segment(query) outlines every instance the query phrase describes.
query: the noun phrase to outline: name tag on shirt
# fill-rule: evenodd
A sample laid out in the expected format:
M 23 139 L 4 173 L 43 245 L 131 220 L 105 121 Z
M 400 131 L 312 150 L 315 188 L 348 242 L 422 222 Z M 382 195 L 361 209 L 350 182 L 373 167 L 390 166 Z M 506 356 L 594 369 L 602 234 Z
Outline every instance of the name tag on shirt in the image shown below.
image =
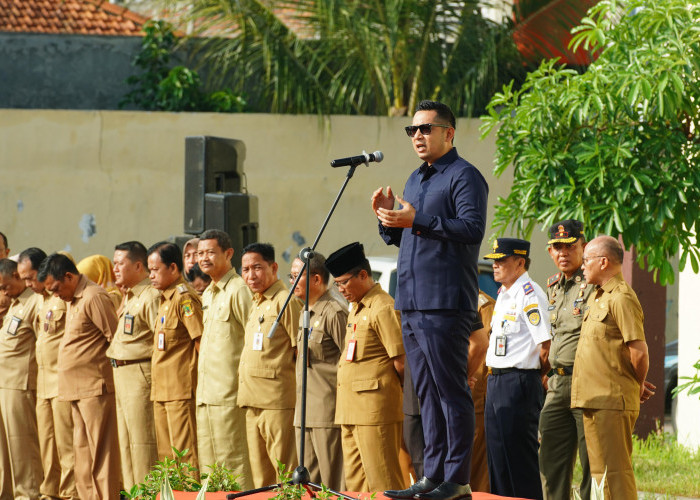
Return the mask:
M 357 340 L 353 339 L 348 342 L 348 346 L 345 360 L 351 362 L 354 360 L 355 350 L 356 348 Z
M 495 350 L 495 356 L 505 356 L 507 349 L 507 336 L 501 335 L 496 337 Z
M 263 347 L 263 334 L 260 330 L 254 334 L 252 349 L 252 350 L 257 351 L 262 351 Z
M 133 325 L 134 317 L 133 315 L 125 314 L 124 327 L 124 333 L 130 335 L 134 334 L 133 333 Z
M 13 316 L 8 327 L 7 332 L 10 335 L 16 335 L 17 333 L 18 328 L 21 322 L 21 319 L 15 316 Z
M 165 351 L 165 333 L 162 331 L 158 333 L 158 338 L 157 347 L 159 351 Z

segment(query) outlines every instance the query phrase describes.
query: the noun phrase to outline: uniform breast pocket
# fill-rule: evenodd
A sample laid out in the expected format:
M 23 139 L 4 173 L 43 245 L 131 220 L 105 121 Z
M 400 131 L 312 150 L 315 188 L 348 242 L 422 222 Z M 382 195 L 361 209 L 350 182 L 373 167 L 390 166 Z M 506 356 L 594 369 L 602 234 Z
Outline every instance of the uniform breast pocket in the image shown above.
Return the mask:
M 44 322 L 43 328 L 44 332 L 51 334 L 55 334 L 59 329 L 60 325 L 63 320 L 65 312 L 61 310 L 50 310 L 46 315 Z
M 586 330 L 588 334 L 595 338 L 601 339 L 605 338 L 606 327 L 605 322 L 609 313 L 608 304 L 596 303 L 589 308 L 585 315 L 584 320 L 587 327 Z
M 309 336 L 309 340 L 308 344 L 309 352 L 312 356 L 313 359 L 324 361 L 325 359 L 323 342 L 324 338 L 324 332 L 319 329 L 313 329 Z
M 228 322 L 230 317 L 231 312 L 230 307 L 223 306 L 223 305 L 218 307 L 214 310 L 210 312 L 215 320 L 221 322 Z
M 354 332 L 354 336 L 350 334 L 350 339 L 356 339 L 355 360 L 361 360 L 366 357 L 368 350 L 368 343 L 370 339 L 370 334 L 369 325 L 367 321 L 362 321 L 356 325 L 356 328 Z
M 505 320 L 503 327 L 503 332 L 506 334 L 515 334 L 520 332 L 520 327 L 521 327 L 520 323 L 517 319 L 515 320 Z

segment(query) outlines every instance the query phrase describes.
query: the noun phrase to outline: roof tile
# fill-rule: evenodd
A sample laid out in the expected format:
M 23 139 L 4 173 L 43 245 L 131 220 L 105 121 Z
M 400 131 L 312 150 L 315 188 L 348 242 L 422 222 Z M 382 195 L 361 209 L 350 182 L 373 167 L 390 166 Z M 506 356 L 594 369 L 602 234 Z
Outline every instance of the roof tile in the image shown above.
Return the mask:
M 0 0 L 0 32 L 62 33 L 67 34 L 75 33 L 97 35 L 116 35 L 143 36 L 142 26 L 148 19 L 125 8 L 111 4 L 106 0 Z

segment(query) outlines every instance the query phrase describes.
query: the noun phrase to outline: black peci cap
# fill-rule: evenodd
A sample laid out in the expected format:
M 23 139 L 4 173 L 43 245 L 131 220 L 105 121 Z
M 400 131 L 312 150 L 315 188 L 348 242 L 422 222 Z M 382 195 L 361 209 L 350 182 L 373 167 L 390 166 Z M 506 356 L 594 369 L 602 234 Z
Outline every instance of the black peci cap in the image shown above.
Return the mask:
M 362 244 L 358 242 L 354 242 L 339 249 L 334 252 L 326 259 L 325 264 L 326 269 L 335 277 L 341 276 L 351 270 L 363 264 L 366 260 Z

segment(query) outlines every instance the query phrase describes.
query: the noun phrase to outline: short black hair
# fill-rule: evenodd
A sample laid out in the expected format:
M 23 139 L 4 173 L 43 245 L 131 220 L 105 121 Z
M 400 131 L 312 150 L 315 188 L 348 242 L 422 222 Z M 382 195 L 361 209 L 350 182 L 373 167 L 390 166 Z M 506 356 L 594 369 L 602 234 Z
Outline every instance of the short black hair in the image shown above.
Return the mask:
M 148 267 L 147 262 L 147 249 L 141 242 L 137 241 L 128 241 L 115 246 L 115 251 L 123 251 L 127 252 L 127 258 L 133 262 L 141 262 L 146 269 Z
M 330 276 L 329 272 L 325 265 L 326 258 L 321 253 L 314 251 L 313 256 L 309 261 L 309 269 L 310 273 L 318 275 L 322 278 L 322 282 L 326 285 L 328 284 Z M 297 259 L 301 260 L 298 256 Z
M 258 242 L 247 245 L 242 251 L 242 255 L 249 253 L 257 253 L 261 255 L 264 260 L 270 264 L 275 263 L 275 252 L 274 248 L 271 244 L 267 243 L 256 243 Z
M 456 128 L 456 120 L 454 115 L 451 109 L 446 104 L 436 101 L 424 100 L 419 102 L 416 108 L 416 112 L 421 111 L 435 111 L 438 117 L 443 120 L 450 124 L 454 128 Z
M 80 274 L 74 262 L 64 255 L 56 253 L 53 253 L 44 260 L 39 267 L 37 277 L 37 281 L 44 282 L 49 275 L 56 280 L 61 280 L 65 277 L 66 273 L 71 273 L 76 275 Z
M 22 262 L 25 260 L 29 260 L 32 266 L 32 270 L 38 270 L 40 266 L 44 259 L 46 259 L 47 255 L 44 251 L 36 247 L 31 247 L 24 250 L 20 253 L 18 258 L 18 262 Z
M 203 272 L 200 267 L 198 263 L 195 263 L 193 267 L 186 273 L 186 277 L 189 282 L 193 282 L 197 277 L 208 283 L 212 281 L 211 277 Z
M 231 240 L 229 236 L 226 232 L 220 230 L 214 229 L 210 229 L 202 233 L 199 237 L 200 242 L 203 240 L 208 240 L 212 239 L 216 240 L 219 247 L 224 251 L 232 248 Z
M 161 241 L 153 245 L 148 249 L 147 254 L 149 256 L 154 253 L 158 253 L 163 263 L 169 267 L 173 262 L 181 273 L 183 269 L 183 261 L 182 252 L 179 247 L 179 246 L 173 243 L 165 241 Z
M 0 260 L 0 275 L 5 277 L 9 277 L 13 276 L 13 274 L 17 272 L 17 263 L 9 258 L 5 258 Z
M 5 249 L 9 248 L 8 247 L 8 241 L 6 236 L 4 233 L 0 232 L 0 236 L 2 239 L 4 243 Z

